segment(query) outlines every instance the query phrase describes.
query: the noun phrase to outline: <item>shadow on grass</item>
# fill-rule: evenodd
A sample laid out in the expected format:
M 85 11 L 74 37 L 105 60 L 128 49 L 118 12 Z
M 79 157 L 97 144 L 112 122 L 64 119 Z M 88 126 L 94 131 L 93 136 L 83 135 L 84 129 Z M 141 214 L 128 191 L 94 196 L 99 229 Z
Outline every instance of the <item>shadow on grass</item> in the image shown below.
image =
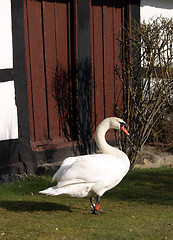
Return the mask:
M 71 208 L 68 206 L 60 204 L 52 203 L 48 202 L 44 202 L 28 201 L 0 201 L 0 207 L 1 207 L 9 211 L 20 212 L 26 212 L 43 211 L 49 212 L 52 211 L 61 211 L 72 212 Z
M 162 168 L 164 169 L 159 169 L 135 170 L 131 170 L 122 181 L 120 184 L 110 191 L 105 194 L 105 198 L 122 200 L 129 201 L 129 202 L 134 201 L 142 203 L 152 204 L 169 205 L 173 205 L 173 167 L 172 169 L 166 168 Z

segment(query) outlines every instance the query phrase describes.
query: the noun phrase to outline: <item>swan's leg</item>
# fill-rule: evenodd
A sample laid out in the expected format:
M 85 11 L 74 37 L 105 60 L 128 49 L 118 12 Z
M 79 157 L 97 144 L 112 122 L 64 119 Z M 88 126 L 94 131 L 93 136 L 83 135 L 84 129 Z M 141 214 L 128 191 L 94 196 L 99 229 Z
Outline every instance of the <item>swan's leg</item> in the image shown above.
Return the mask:
M 100 203 L 99 205 L 101 198 L 101 196 L 97 195 L 97 201 L 93 211 L 92 214 L 98 214 L 98 210 L 100 206 Z
M 94 197 L 92 197 L 91 196 L 90 201 L 92 205 L 93 210 L 95 208 Z

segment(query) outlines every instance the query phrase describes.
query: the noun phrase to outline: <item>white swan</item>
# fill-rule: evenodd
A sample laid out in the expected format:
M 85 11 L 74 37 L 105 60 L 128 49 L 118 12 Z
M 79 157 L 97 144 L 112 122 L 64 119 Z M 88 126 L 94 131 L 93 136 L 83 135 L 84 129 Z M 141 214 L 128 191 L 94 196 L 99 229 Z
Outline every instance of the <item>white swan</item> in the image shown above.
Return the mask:
M 104 120 L 99 124 L 96 130 L 95 139 L 98 147 L 103 154 L 96 154 L 70 157 L 64 160 L 61 166 L 58 170 L 53 177 L 53 181 L 57 180 L 57 185 L 44 190 L 39 193 L 56 196 L 54 195 L 67 194 L 74 197 L 90 197 L 90 201 L 92 205 L 94 214 L 97 214 L 101 197 L 106 191 L 114 187 L 121 181 L 128 171 L 130 166 L 130 162 L 126 154 L 116 148 L 111 146 L 107 143 L 105 139 L 105 135 L 108 130 L 112 128 L 124 131 L 127 135 L 126 123 L 122 119 L 111 117 Z M 94 201 L 94 196 L 97 195 L 97 201 L 95 205 Z

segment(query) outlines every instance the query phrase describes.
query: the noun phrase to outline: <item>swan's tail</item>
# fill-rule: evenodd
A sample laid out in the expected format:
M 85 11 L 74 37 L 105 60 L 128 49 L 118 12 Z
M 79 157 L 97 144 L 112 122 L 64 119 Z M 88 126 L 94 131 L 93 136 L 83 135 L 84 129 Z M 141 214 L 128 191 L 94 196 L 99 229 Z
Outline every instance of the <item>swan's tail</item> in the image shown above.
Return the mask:
M 61 188 L 58 189 L 57 187 L 51 187 L 44 190 L 40 191 L 39 192 L 39 193 L 47 195 L 52 195 L 53 196 L 60 195 L 65 193 L 63 189 Z

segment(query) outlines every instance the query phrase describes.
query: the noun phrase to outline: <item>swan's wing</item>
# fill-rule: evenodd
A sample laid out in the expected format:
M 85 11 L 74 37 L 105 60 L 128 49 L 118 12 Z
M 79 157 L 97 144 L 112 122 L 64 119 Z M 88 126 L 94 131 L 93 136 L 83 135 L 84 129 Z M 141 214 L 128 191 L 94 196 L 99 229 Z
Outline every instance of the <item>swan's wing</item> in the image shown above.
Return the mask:
M 86 183 L 86 181 L 82 179 L 69 179 L 71 180 L 67 180 L 58 182 L 57 187 L 59 188 L 64 187 L 69 185 L 73 185 L 77 184 Z M 87 183 L 89 183 L 88 181 Z
M 52 179 L 52 182 L 57 181 L 57 182 L 61 181 L 65 181 L 70 179 L 81 179 L 82 181 L 81 175 L 83 174 L 80 174 L 83 168 L 83 171 L 85 168 L 85 172 L 89 170 L 87 170 L 88 168 L 90 164 L 91 166 L 91 164 L 90 160 L 96 158 L 96 156 L 98 157 L 98 155 L 84 155 L 83 156 L 69 157 L 64 160 L 61 166 L 57 172 L 54 175 Z M 77 176 L 77 178 L 75 177 L 76 171 L 79 172 L 79 178 Z M 90 161 L 87 161 L 88 160 Z M 88 164 L 88 167 L 87 166 Z
M 95 180 L 87 173 L 89 173 L 89 169 L 88 169 L 87 165 L 92 163 L 87 161 L 88 157 L 90 158 L 92 158 L 87 155 L 86 156 L 82 156 L 70 157 L 64 160 L 64 161 L 59 169 L 54 175 L 52 181 L 52 182 L 56 180 L 58 182 L 57 185 L 58 188 L 63 187 L 69 185 L 83 183 L 91 183 Z
M 106 183 L 111 181 L 116 178 L 119 179 L 123 176 L 126 171 L 126 170 L 123 169 L 123 167 L 121 159 L 116 159 L 114 156 L 105 154 L 100 154 L 96 155 L 92 154 L 94 155 L 86 155 L 78 157 L 70 167 L 64 171 L 59 180 L 61 182 L 63 182 L 72 180 L 77 179 L 83 182 L 83 181 L 87 183 L 96 182 L 100 180 L 100 179 L 104 179 L 105 185 Z
M 62 164 L 58 171 L 55 173 L 52 179 L 52 182 L 57 181 L 58 183 L 60 179 L 63 173 L 64 173 L 70 168 L 72 164 L 76 161 L 77 157 L 69 157 L 65 159 Z

